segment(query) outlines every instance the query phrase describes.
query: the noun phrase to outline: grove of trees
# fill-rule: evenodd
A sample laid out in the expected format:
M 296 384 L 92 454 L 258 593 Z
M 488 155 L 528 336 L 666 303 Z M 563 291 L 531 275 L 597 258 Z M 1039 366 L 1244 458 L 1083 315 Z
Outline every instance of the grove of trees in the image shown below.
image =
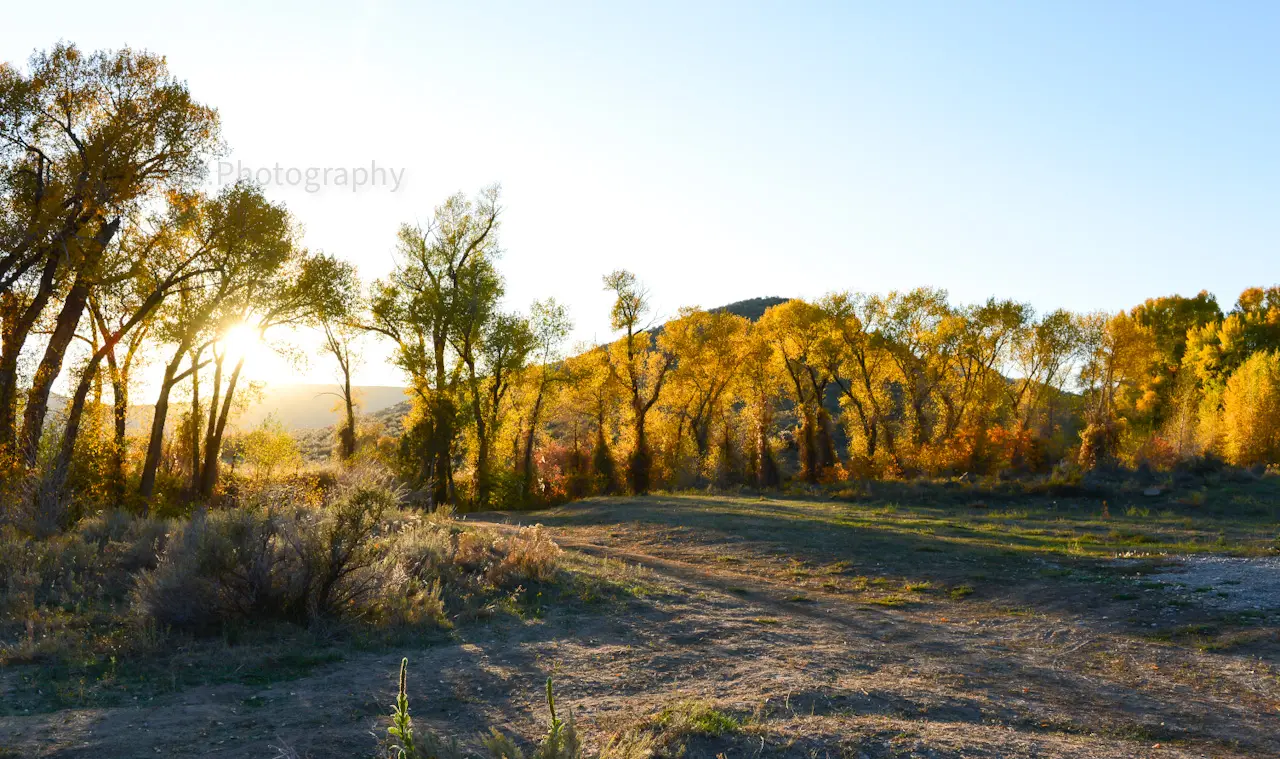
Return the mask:
M 631 271 L 609 272 L 601 283 L 613 299 L 611 341 L 568 349 L 568 312 L 552 299 L 534 303 L 527 314 L 506 311 L 499 262 L 502 207 L 498 186 L 447 198 L 424 223 L 400 228 L 394 270 L 376 282 L 362 283 L 350 263 L 300 246 L 297 222 L 258 187 L 243 182 L 211 194 L 200 190 L 204 167 L 222 151 L 217 110 L 196 101 L 160 56 L 129 50 L 88 54 L 65 44 L 34 56 L 27 67 L 0 65 L 0 450 L 8 505 L 47 525 L 64 524 L 88 508 L 113 506 L 145 511 L 165 502 L 209 500 L 223 491 L 229 425 L 245 397 L 244 356 L 236 354 L 227 335 L 246 326 L 264 338 L 312 328 L 340 371 L 336 452 L 344 462 L 374 455 L 389 460 L 424 503 L 483 508 L 654 488 L 777 486 L 789 479 L 810 483 L 877 478 L 1075 472 L 1125 466 L 1165 469 L 1215 456 L 1242 468 L 1280 463 L 1280 287 L 1248 289 L 1225 314 L 1210 294 L 1154 298 L 1120 313 L 1037 312 L 1010 299 L 955 305 L 942 290 L 924 288 L 881 295 L 850 292 L 711 310 L 687 308 L 665 322 L 656 318 L 649 291 Z M 362 444 L 351 377 L 362 336 L 387 342 L 413 404 L 395 449 Z M 143 363 L 159 367 L 160 382 L 143 435 L 130 434 L 127 421 Z M 248 439 L 256 456 L 277 466 L 290 450 L 273 432 Z M 54 386 L 65 377 L 68 399 L 54 414 Z

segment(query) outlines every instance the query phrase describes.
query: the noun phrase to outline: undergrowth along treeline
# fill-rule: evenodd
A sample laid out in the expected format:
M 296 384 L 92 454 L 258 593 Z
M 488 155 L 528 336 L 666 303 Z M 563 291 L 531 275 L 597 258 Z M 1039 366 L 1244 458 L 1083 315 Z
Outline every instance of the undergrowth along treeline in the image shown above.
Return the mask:
M 341 420 L 333 447 L 341 461 L 378 460 L 395 468 L 415 504 L 475 509 L 553 502 L 595 493 L 919 476 L 1049 474 L 1069 478 L 1089 470 L 1126 465 L 1170 470 L 1187 462 L 1255 467 L 1280 461 L 1280 287 L 1247 289 L 1225 314 L 1212 295 L 1157 297 L 1120 314 L 1035 313 L 1029 305 L 1006 299 L 953 305 L 943 290 L 925 288 L 881 295 L 834 293 L 814 301 L 772 299 L 767 309 L 688 309 L 658 325 L 645 286 L 626 270 L 607 275 L 614 340 L 568 351 L 569 314 L 553 300 L 538 301 L 523 315 L 502 310 L 500 189 L 450 197 L 422 225 L 401 227 L 394 271 L 367 285 L 343 259 L 304 250 L 290 212 L 245 181 L 211 195 L 197 189 L 209 161 L 223 151 L 216 110 L 197 101 L 158 55 L 128 49 L 91 53 L 63 43 L 19 66 L 0 66 L 0 456 L 3 461 L 3 522 L 41 536 L 75 528 L 82 518 L 113 509 L 154 516 L 182 516 L 201 504 L 240 504 L 297 453 L 280 428 L 236 433 L 230 423 L 245 400 L 244 362 L 231 337 L 246 332 L 284 342 L 295 327 L 316 330 L 338 371 Z M 397 440 L 360 421 L 351 383 L 361 338 L 388 340 L 409 388 L 412 408 Z M 145 361 L 162 367 L 153 416 L 140 435 L 127 422 Z M 57 414 L 52 390 L 65 376 L 70 400 Z
M 32 664 L 90 674 L 105 689 L 111 686 L 105 667 L 145 668 L 141 662 L 171 658 L 187 640 L 249 635 L 256 629 L 301 630 L 320 621 L 331 630 L 396 635 L 450 628 L 459 620 L 491 615 L 531 589 L 550 588 L 562 579 L 561 550 L 539 526 L 498 534 L 462 525 L 445 508 L 429 515 L 403 507 L 403 490 L 387 471 L 366 466 L 340 471 L 334 479 L 276 482 L 242 495 L 232 508 L 198 511 L 189 518 L 159 520 L 115 510 L 81 520 L 73 529 L 39 539 L 7 525 L 0 528 L 0 665 Z

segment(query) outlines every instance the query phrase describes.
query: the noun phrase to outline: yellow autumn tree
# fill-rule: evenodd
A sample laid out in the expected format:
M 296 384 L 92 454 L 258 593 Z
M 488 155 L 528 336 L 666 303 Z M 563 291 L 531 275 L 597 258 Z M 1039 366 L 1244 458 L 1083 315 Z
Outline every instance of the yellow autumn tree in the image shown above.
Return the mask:
M 1222 425 L 1224 458 L 1235 466 L 1249 466 L 1280 462 L 1280 352 L 1259 352 L 1251 355 L 1228 379 L 1223 399 Z
M 675 361 L 662 406 L 665 424 L 668 429 L 668 469 L 678 481 L 700 473 L 711 451 L 714 432 L 720 431 L 722 442 L 729 410 L 726 403 L 727 391 L 741 360 L 744 337 L 750 325 L 745 318 L 722 311 L 710 312 L 699 309 L 682 309 L 680 318 L 666 324 L 658 340 L 663 352 L 674 357 Z
M 817 482 L 823 469 L 836 463 L 828 413 L 823 404 L 827 388 L 833 380 L 824 357 L 830 349 L 829 342 L 833 339 L 826 316 L 819 307 L 797 298 L 772 307 L 761 318 L 757 328 L 771 342 L 798 420 L 797 436 L 799 443 L 801 476 L 811 482 Z

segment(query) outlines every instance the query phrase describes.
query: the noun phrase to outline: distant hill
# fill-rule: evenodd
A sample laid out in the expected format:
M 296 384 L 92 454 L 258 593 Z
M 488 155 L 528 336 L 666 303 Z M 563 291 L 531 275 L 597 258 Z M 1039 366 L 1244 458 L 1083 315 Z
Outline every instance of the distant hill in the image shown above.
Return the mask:
M 712 309 L 711 312 L 726 312 L 746 318 L 753 322 L 758 321 L 770 307 L 788 302 L 790 298 L 771 296 L 742 300 Z
M 257 426 L 270 415 L 290 430 L 320 429 L 334 425 L 339 417 L 340 411 L 337 407 L 340 402 L 337 384 L 293 384 L 289 385 L 271 385 L 264 389 L 262 397 L 249 405 L 234 421 L 239 429 L 249 429 Z M 355 386 L 354 392 L 361 415 L 373 415 L 405 401 L 405 388 L 392 386 Z
M 319 430 L 334 426 L 340 418 L 338 388 L 337 384 L 286 384 L 266 386 L 258 398 L 253 399 L 243 411 L 233 416 L 229 424 L 234 429 L 247 430 L 259 426 L 268 416 L 272 416 L 290 431 Z M 393 386 L 354 386 L 359 415 L 386 421 L 403 416 L 409 406 L 405 388 Z M 130 404 L 127 428 L 134 434 L 149 428 L 154 412 L 153 404 Z M 53 416 L 63 413 L 68 403 L 65 396 L 55 393 L 50 396 L 50 411 Z M 182 400 L 171 404 L 167 427 L 173 425 L 187 409 Z M 403 407 L 398 413 L 388 413 L 398 407 Z

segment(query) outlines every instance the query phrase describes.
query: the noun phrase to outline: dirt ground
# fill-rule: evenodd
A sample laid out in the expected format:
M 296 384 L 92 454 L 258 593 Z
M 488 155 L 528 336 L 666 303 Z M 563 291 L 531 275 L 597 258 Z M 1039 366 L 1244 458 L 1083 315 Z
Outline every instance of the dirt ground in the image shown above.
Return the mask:
M 728 735 L 689 737 L 686 757 L 1280 757 L 1279 610 L 1211 602 L 1243 593 L 1239 583 L 1204 589 L 1154 580 L 1179 562 L 1162 555 L 1094 556 L 1059 549 L 1052 529 L 999 534 L 999 518 L 943 515 L 930 520 L 836 502 L 676 496 L 637 499 L 594 499 L 538 514 L 469 516 L 493 529 L 539 521 L 552 531 L 580 571 L 627 574 L 637 591 L 628 601 L 603 610 L 549 605 L 535 614 L 458 627 L 451 641 L 422 649 L 353 652 L 300 678 L 253 687 L 237 684 L 192 688 L 131 706 L 0 717 L 0 745 L 17 757 L 280 756 L 353 757 L 374 755 L 394 693 L 399 658 L 408 656 L 411 705 L 416 721 L 467 737 L 492 724 L 513 734 L 534 735 L 544 719 L 542 679 L 554 673 L 562 706 L 570 706 L 593 747 L 614 731 L 683 699 L 705 699 L 743 725 Z

